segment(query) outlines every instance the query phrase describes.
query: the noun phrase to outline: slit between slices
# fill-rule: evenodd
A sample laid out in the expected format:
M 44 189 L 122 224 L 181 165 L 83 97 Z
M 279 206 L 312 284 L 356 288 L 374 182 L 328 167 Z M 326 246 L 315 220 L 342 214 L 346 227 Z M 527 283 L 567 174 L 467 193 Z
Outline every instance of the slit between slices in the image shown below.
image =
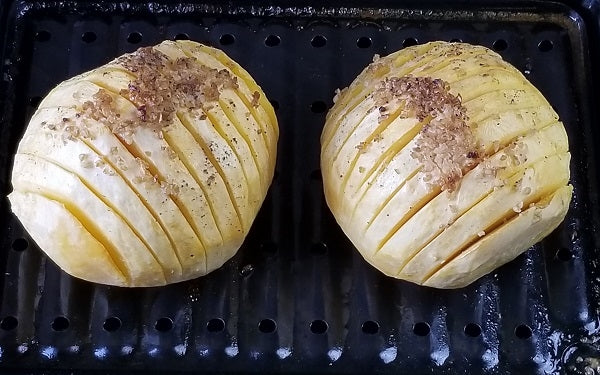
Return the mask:
M 218 61 L 234 74 L 238 78 L 243 81 L 250 91 L 256 91 L 260 93 L 263 91 L 262 90 L 250 75 L 238 64 L 223 53 L 224 52 L 202 45 L 198 47 L 201 51 L 214 58 Z M 277 124 L 277 118 L 271 105 L 263 94 L 261 94 L 259 100 L 259 102 L 272 124 Z M 258 119 L 258 115 L 250 104 L 245 96 L 239 91 L 238 95 L 254 115 L 257 122 L 260 126 L 261 122 Z M 274 127 L 275 134 L 278 136 L 278 131 L 277 127 Z M 188 51 L 183 48 L 184 53 L 188 54 Z
M 216 119 L 216 117 L 207 110 L 205 110 L 204 113 L 207 117 L 208 122 L 210 122 L 214 129 L 225 142 L 236 158 L 240 167 L 246 183 L 248 185 L 250 180 L 248 177 L 248 173 L 245 169 L 249 166 L 243 162 L 243 158 L 241 158 L 237 149 L 233 147 L 232 143 L 228 138 L 225 133 L 225 129 L 226 125 Z M 230 185 L 228 181 L 224 179 L 225 182 L 231 192 L 233 197 L 233 190 Z M 219 163 L 219 167 L 223 173 L 223 176 L 225 176 L 225 172 Z M 242 217 L 238 207 L 235 212 L 238 212 L 238 216 Z M 190 124 L 185 124 L 187 129 L 188 126 L 192 128 Z M 255 163 L 255 168 L 258 169 L 258 167 Z
M 430 239 L 426 241 L 410 254 L 401 264 L 397 274 L 400 274 L 406 265 L 422 250 L 437 238 L 445 229 L 441 228 L 440 227 Z M 565 152 L 557 150 L 551 154 L 541 155 L 536 159 L 529 160 L 527 164 L 521 164 L 516 166 L 509 175 L 503 177 L 503 179 L 510 179 L 517 174 L 523 172 L 523 170 L 527 168 L 527 165 L 532 165 L 539 161 L 545 157 L 549 157 Z M 458 220 L 470 210 L 487 197 L 494 191 L 494 187 L 491 187 L 478 199 L 460 212 L 457 213 L 455 217 L 452 218 L 452 223 Z M 508 144 L 497 152 L 498 153 L 504 153 Z M 389 238 L 391 238 L 397 233 L 395 233 Z M 488 233 L 487 229 L 485 232 Z
M 134 157 L 144 161 L 148 168 L 148 171 L 160 181 L 166 182 L 167 180 L 164 176 L 155 166 L 149 158 L 143 153 L 138 152 L 133 145 L 129 145 L 125 142 L 124 142 L 117 136 L 116 138 L 120 141 L 125 149 Z M 199 230 L 196 226 L 192 216 L 180 199 L 176 196 L 169 194 L 169 196 L 173 202 L 178 208 L 200 242 L 203 248 L 203 249 L 207 249 Z M 175 150 L 169 143 L 166 137 L 163 137 L 163 139 L 171 149 Z M 203 191 L 204 197 L 207 194 Z
M 213 54 L 211 48 L 203 48 L 203 46 L 199 46 L 200 51 L 213 58 L 236 77 L 242 81 L 249 93 L 258 92 L 260 96 L 258 100 L 269 121 L 273 124 L 277 123 L 276 117 L 271 105 L 264 97 L 265 96 L 261 89 L 246 72 L 242 71 L 242 68 L 226 56 L 222 57 L 218 52 Z M 262 137 L 269 152 L 272 152 L 268 136 L 268 124 L 264 124 L 260 119 L 262 116 L 258 114 L 258 110 L 249 102 L 246 96 L 239 88 L 232 90 L 236 95 L 244 104 L 260 128 Z M 200 63 L 201 63 L 197 58 L 195 53 L 191 52 L 187 49 L 180 45 L 179 48 L 185 55 L 191 58 L 195 58 Z M 275 135 L 278 136 L 278 130 L 276 126 L 273 126 Z
M 327 144 L 322 147 L 323 150 L 328 146 L 330 141 L 335 137 L 335 134 L 340 127 L 345 117 L 358 106 L 366 101 L 372 95 L 374 87 L 377 83 L 377 81 L 367 86 L 372 90 L 363 100 L 357 100 L 357 103 L 343 116 L 336 122 L 335 127 Z M 426 73 L 418 76 L 426 76 L 443 70 L 447 65 L 435 66 L 420 71 L 419 73 Z M 369 113 L 367 110 L 367 114 L 362 118 L 360 122 L 356 123 L 352 129 L 348 133 L 342 144 L 342 146 L 338 147 L 338 154 L 349 139 L 351 135 L 360 125 L 364 119 Z M 457 84 L 482 72 L 478 70 L 472 73 L 474 74 L 464 76 L 454 80 L 447 80 L 444 82 Z M 500 91 L 496 89 L 494 90 L 488 91 L 475 97 L 460 103 L 463 105 L 490 92 Z M 412 71 L 404 72 L 401 74 L 404 76 L 411 73 Z M 436 60 L 434 58 L 430 61 Z M 510 88 L 503 88 L 508 90 Z M 458 57 L 457 58 L 451 61 L 458 59 Z
M 219 106 L 225 116 L 234 127 L 238 133 L 242 138 L 248 147 L 258 174 L 262 189 L 263 178 L 264 173 L 262 173 L 258 159 L 257 153 L 247 133 L 242 129 L 243 125 L 238 121 L 236 117 L 227 106 L 223 102 L 220 98 L 219 102 Z M 232 150 L 236 150 L 235 149 L 234 145 L 230 143 L 230 140 L 225 137 L 223 137 L 227 142 Z M 241 165 L 243 161 L 238 157 Z M 212 123 L 212 119 L 209 116 L 209 118 Z M 236 152 L 236 156 L 238 151 L 233 151 Z
M 233 208 L 236 214 L 242 230 L 244 230 L 244 223 L 237 203 L 230 184 L 226 178 L 225 174 L 215 157 L 203 138 L 194 130 L 192 125 L 188 123 L 186 119 L 178 112 L 176 112 L 176 116 L 182 124 L 198 144 L 224 183 Z M 212 214 L 215 215 L 214 209 L 208 195 L 205 192 Z M 202 187 L 199 176 L 195 172 L 193 176 L 201 187 Z M 190 165 L 186 161 L 186 168 L 193 170 Z M 222 237 L 223 237 L 222 232 L 217 223 L 217 227 Z M 181 156 L 181 150 L 178 149 L 178 152 Z M 174 143 L 171 147 L 177 147 Z
M 378 79 L 393 72 L 389 70 L 380 75 L 373 75 L 368 85 L 360 86 L 355 89 L 361 90 L 350 97 L 353 99 L 340 109 L 339 113 L 332 114 L 330 118 L 335 118 L 335 121 L 332 127 L 326 127 L 329 128 L 333 128 L 328 133 L 327 137 L 323 137 L 322 142 L 322 149 L 325 149 L 329 144 L 335 135 L 345 117 L 356 108 L 356 107 L 369 98 L 374 88 L 378 83 Z M 409 74 L 422 65 L 407 66 L 407 71 L 397 70 L 404 75 Z M 425 60 L 426 64 L 429 60 L 421 59 L 417 62 L 420 64 Z M 433 48 L 433 46 L 427 46 L 429 47 L 426 52 Z M 411 60 L 408 57 L 406 61 Z M 430 57 L 434 56 L 427 56 Z
M 341 144 L 334 149 L 335 154 L 336 155 L 329 159 L 335 161 L 339 153 L 344 145 L 345 145 L 355 129 L 364 121 L 366 121 L 366 119 L 375 109 L 375 107 L 369 107 L 361 113 L 357 111 L 359 120 L 356 123 L 353 128 L 348 131 L 346 135 L 340 134 L 341 143 Z M 336 146 L 331 144 L 338 134 L 334 133 L 331 138 L 329 143 L 321 146 L 322 154 L 326 152 L 329 153 L 328 150 L 329 146 L 335 147 Z M 357 109 L 365 109 L 360 106 L 366 103 L 369 99 L 370 101 L 370 97 L 366 97 L 361 103 L 346 115 L 349 116 Z M 341 122 L 345 121 L 344 117 Z M 343 140 L 341 137 L 344 137 Z
M 424 206 L 432 199 L 440 193 L 441 189 L 438 187 L 434 187 L 424 196 L 417 201 L 412 204 L 400 220 L 397 221 L 390 231 L 379 243 L 374 254 L 375 256 L 379 251 L 389 240 L 397 230 L 409 220 Z M 375 216 L 371 223 L 375 221 L 376 219 L 381 213 L 385 207 L 384 205 L 383 207 Z M 406 183 L 407 183 L 411 180 L 407 180 Z
M 121 144 L 129 151 L 131 155 L 144 161 L 148 167 L 149 171 L 153 176 L 157 176 L 159 181 L 167 182 L 164 177 L 153 164 L 149 158 L 147 158 L 145 154 L 136 150 L 137 143 L 134 148 L 135 140 L 131 146 L 124 141 L 119 136 L 115 135 Z M 196 235 L 204 249 L 205 258 L 207 257 L 206 252 L 206 247 L 200 228 L 198 228 L 192 214 L 178 198 L 171 196 L 172 199 Z M 164 141 L 166 142 L 171 149 L 179 151 L 176 153 L 180 155 L 180 159 L 188 171 L 189 175 L 195 180 L 202 191 L 213 216 L 213 218 L 216 218 L 212 204 L 203 186 L 196 175 L 191 173 L 190 166 L 184 163 L 181 150 L 175 147 L 175 142 L 169 142 L 167 134 L 162 131 Z M 105 85 L 89 80 L 94 84 L 107 91 L 125 100 L 135 107 L 135 104 L 126 97 L 115 91 Z M 221 237 L 223 241 L 223 235 L 215 219 L 215 225 Z M 179 115 L 176 111 L 176 117 L 180 122 Z M 133 76 L 129 72 L 128 75 Z
M 402 272 L 403 268 L 426 246 L 437 238 L 443 231 L 443 229 L 436 232 L 434 236 L 416 251 L 411 254 L 403 263 L 397 274 Z M 530 165 L 542 159 L 543 157 L 529 161 L 529 164 L 521 164 L 515 167 L 510 175 L 503 178 L 505 179 L 509 179 L 519 173 L 523 172 L 527 165 Z M 454 218 L 453 222 L 459 219 L 477 204 L 490 195 L 495 190 L 492 188 L 479 200 Z M 381 243 L 377 249 L 375 255 L 385 245 L 408 220 L 406 220 L 400 226 L 394 227 L 395 229 L 386 236 L 387 240 Z M 531 129 L 524 129 L 522 133 L 515 136 L 506 142 L 496 153 L 503 152 L 515 140 L 522 135 L 527 133 Z M 381 206 L 378 213 L 382 211 L 385 207 L 395 196 L 401 188 L 401 185 L 386 199 L 385 204 Z M 539 132 L 544 129 L 555 124 L 557 122 L 551 122 L 545 126 L 535 130 L 535 132 Z M 464 173 L 459 183 L 460 184 L 465 175 L 477 167 L 477 165 Z M 563 151 L 556 151 L 549 155 L 543 155 L 547 157 L 553 156 L 561 153 Z M 427 202 L 423 206 L 438 196 L 442 192 L 441 190 Z M 369 223 L 368 228 L 375 219 L 374 217 Z M 402 185 L 409 181 L 414 175 L 405 181 Z
M 82 138 L 78 139 L 88 146 L 92 151 L 112 168 L 138 198 L 152 217 L 159 225 L 162 230 L 165 234 L 174 251 L 176 257 L 180 268 L 183 270 L 181 259 L 176 243 L 164 224 L 160 218 L 160 216 L 148 203 L 140 194 L 130 181 L 110 159 L 110 158 L 102 154 L 93 144 Z M 118 136 L 114 136 L 118 141 L 122 143 Z M 172 199 L 170 193 L 167 198 Z M 128 149 L 127 151 L 131 153 Z M 160 179 L 160 177 L 155 174 Z
M 384 120 L 380 122 L 376 128 L 361 142 L 365 147 L 369 147 L 372 141 L 386 129 L 387 129 L 390 124 L 400 116 L 405 107 L 405 103 L 401 103 L 397 110 Z M 343 194 L 350 177 L 354 171 L 359 158 L 363 151 L 361 150 L 356 150 L 355 154 L 344 176 L 339 190 L 339 194 Z M 405 139 L 411 135 L 406 133 L 413 133 L 414 128 L 419 127 L 416 125 L 401 136 L 398 142 L 406 141 L 405 144 L 409 142 Z M 334 160 L 338 158 L 343 148 L 347 145 L 347 141 L 346 144 L 342 145 L 334 157 Z M 389 147 L 384 154 L 385 155 L 390 151 Z
M 377 178 L 389 164 L 394 157 L 404 150 L 407 145 L 413 140 L 427 123 L 423 122 L 419 122 L 400 138 L 378 158 L 376 162 L 363 177 L 357 189 L 355 190 L 359 191 L 371 177 L 373 177 L 372 181 L 375 181 Z M 372 176 L 377 170 L 379 172 Z M 364 192 L 362 196 L 364 196 Z
M 353 102 L 353 106 L 348 110 L 336 122 L 334 128 L 331 132 L 332 133 L 329 137 L 333 138 L 339 127 L 343 118 L 357 106 L 361 103 L 360 97 L 370 94 L 364 94 L 367 92 L 371 93 L 377 83 L 378 82 L 374 79 L 369 84 L 362 87 L 360 92 L 352 94 L 358 99 Z M 392 70 L 382 75 L 397 76 L 405 76 L 414 72 L 419 68 L 423 68 L 426 64 L 436 60 L 440 60 L 444 61 L 445 57 L 442 55 L 437 56 L 433 55 L 431 59 L 418 61 L 421 62 L 425 61 L 425 64 L 410 66 L 408 71 L 402 71 L 402 69 Z M 443 70 L 453 62 L 461 59 L 464 56 L 460 55 L 447 60 L 444 64 L 431 66 L 419 71 L 419 76 L 430 76 L 435 73 Z M 455 84 L 487 71 L 492 70 L 502 70 L 509 71 L 496 66 L 486 66 L 474 70 L 466 75 L 454 80 L 445 80 L 446 82 Z M 482 52 L 476 56 L 485 56 L 485 52 Z M 479 95 L 474 98 L 480 97 Z
M 391 194 L 389 194 L 387 198 L 378 206 L 376 210 L 368 222 L 365 231 L 369 229 L 375 220 L 399 190 L 409 181 L 417 175 L 420 171 L 422 167 L 418 167 L 412 172 L 401 182 L 398 185 Z M 363 195 L 355 205 L 351 215 L 352 221 L 355 215 L 357 208 L 362 201 Z
M 485 238 L 485 236 L 482 237 L 476 236 L 467 242 L 439 265 L 432 270 L 424 277 L 423 277 L 421 282 L 425 282 L 429 279 L 445 266 L 469 248 Z M 484 232 L 488 235 L 493 233 L 498 230 L 507 223 L 517 218 L 520 214 L 511 209 L 503 214 L 504 215 L 493 223 L 484 229 Z M 544 195 L 524 202 L 524 207 L 534 204 L 538 204 L 547 200 L 553 196 L 561 187 L 560 185 L 549 192 L 542 193 Z
M 121 256 L 108 238 L 103 234 L 102 230 L 95 225 L 93 220 L 92 220 L 78 207 L 64 200 L 59 196 L 47 191 L 43 192 L 34 191 L 29 189 L 19 189 L 20 192 L 33 194 L 41 196 L 47 199 L 58 203 L 64 206 L 66 210 L 78 220 L 86 231 L 103 246 L 118 272 L 123 276 L 129 284 L 132 280 L 131 274 L 125 263 L 121 260 Z
M 72 175 L 79 180 L 86 189 L 119 217 L 129 228 L 147 249 L 155 261 L 160 267 L 164 279 L 167 280 L 166 271 L 155 252 L 146 240 L 137 229 L 125 216 L 122 212 L 101 194 L 83 178 L 76 173 L 66 168 L 53 160 L 40 155 L 26 153 L 22 153 L 25 155 L 41 159 L 48 163 L 53 165 Z M 69 204 L 72 208 L 75 205 Z
M 244 95 L 236 91 L 235 91 L 237 96 L 251 115 L 255 123 L 259 126 L 260 130 L 260 134 L 266 149 L 270 155 L 274 150 L 271 150 L 268 132 L 271 130 L 268 128 L 268 124 L 263 125 L 263 121 L 261 121 L 259 116 L 256 112 L 256 108 L 252 105 Z M 259 95 L 264 96 L 260 93 L 259 91 Z

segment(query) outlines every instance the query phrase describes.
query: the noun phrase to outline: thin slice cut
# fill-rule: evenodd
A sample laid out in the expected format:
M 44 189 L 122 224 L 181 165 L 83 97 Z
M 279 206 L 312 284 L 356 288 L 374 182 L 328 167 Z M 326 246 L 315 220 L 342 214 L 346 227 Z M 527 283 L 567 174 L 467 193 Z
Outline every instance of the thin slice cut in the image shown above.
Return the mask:
M 163 285 L 166 281 L 164 271 L 156 259 L 152 252 L 121 216 L 117 214 L 97 196 L 76 176 L 55 165 L 40 158 L 18 154 L 14 157 L 20 161 L 16 164 L 12 182 L 15 190 L 40 194 L 60 202 L 66 206 L 77 219 L 87 227 L 94 221 L 95 227 L 100 228 L 95 233 L 101 232 L 105 236 L 116 253 L 111 255 L 128 271 L 132 282 L 148 281 L 153 285 Z
M 548 156 L 566 152 L 568 148 L 567 136 L 562 125 L 557 123 L 538 132 L 531 133 L 519 141 L 528 151 L 528 161 L 520 162 L 514 157 L 512 147 L 504 148 L 485 160 L 472 170 L 467 173 L 456 190 L 452 192 L 446 191 L 437 196 L 427 204 L 416 214 L 393 234 L 388 242 L 377 252 L 376 257 L 388 274 L 395 275 L 421 249 L 438 235 L 449 225 L 491 193 L 493 189 L 502 186 L 504 178 L 509 178 L 529 167 L 538 161 Z
M 18 215 L 30 236 L 37 242 L 43 242 L 44 250 L 59 267 L 70 270 L 73 275 L 90 281 L 119 286 L 127 286 L 129 282 L 126 276 L 119 269 L 103 244 L 91 234 L 77 218 L 61 203 L 36 193 L 17 191 L 10 193 L 9 198 L 13 212 Z M 37 210 L 30 210 L 34 206 Z M 53 220 L 46 220 L 49 216 Z M 82 256 L 77 256 L 79 251 Z M 44 215 L 38 213 L 43 211 Z
M 98 155 L 83 142 L 71 142 L 63 143 L 47 136 L 43 133 L 35 133 L 35 135 L 26 135 L 20 144 L 19 153 L 15 158 L 21 160 L 27 159 L 20 154 L 27 154 L 36 156 L 53 163 L 78 177 L 95 195 L 99 197 L 116 213 L 123 219 L 151 250 L 163 268 L 169 280 L 179 280 L 183 272 L 176 252 L 163 228 L 156 218 L 143 202 L 135 193 L 123 177 L 108 162 L 108 156 Z M 47 112 L 51 119 L 54 115 L 52 110 L 44 109 L 39 112 Z M 77 158 L 72 156 L 77 154 Z
M 521 213 L 494 231 L 483 236 L 480 240 L 458 255 L 429 278 L 423 282 L 424 285 L 439 288 L 459 288 L 465 286 L 503 264 L 512 260 L 522 253 L 522 247 L 531 247 L 553 231 L 563 221 L 568 209 L 572 193 L 572 186 L 564 186 L 555 192 Z M 496 252 L 499 248 L 503 249 L 500 253 Z
M 456 221 L 452 223 L 439 235 L 412 258 L 400 272 L 398 276 L 410 281 L 415 281 L 421 283 L 433 272 L 448 260 L 478 239 L 480 234 L 488 231 L 527 207 L 531 203 L 535 202 L 562 186 L 567 184 L 569 178 L 568 169 L 570 153 L 554 155 L 541 160 L 507 180 L 505 185 L 501 187 L 470 209 Z
M 383 131 L 372 141 L 364 145 L 364 148 L 369 148 L 368 152 L 360 152 L 354 164 L 354 169 L 347 171 L 348 181 L 343 190 L 347 197 L 347 204 L 350 211 L 355 207 L 362 195 L 362 188 L 366 181 L 375 173 L 390 162 L 392 158 L 404 149 L 423 127 L 424 123 L 413 119 L 397 118 Z M 387 188 L 391 188 L 394 186 L 390 181 L 386 181 Z M 411 173 L 410 169 L 405 172 Z M 394 174 L 398 176 L 399 172 Z

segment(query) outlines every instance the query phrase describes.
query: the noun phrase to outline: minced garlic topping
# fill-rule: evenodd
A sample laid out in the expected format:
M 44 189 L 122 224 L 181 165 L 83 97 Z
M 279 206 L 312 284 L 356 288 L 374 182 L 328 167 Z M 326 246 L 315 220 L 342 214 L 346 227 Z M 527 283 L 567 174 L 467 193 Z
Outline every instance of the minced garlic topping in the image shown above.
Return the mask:
M 195 58 L 183 57 L 171 61 L 165 54 L 150 47 L 144 47 L 131 54 L 120 57 L 116 62 L 136 75 L 136 79 L 130 82 L 127 89 L 122 89 L 120 94 L 135 104 L 138 110 L 136 125 L 157 129 L 161 129 L 169 124 L 177 110 L 184 109 L 188 110 L 201 108 L 203 103 L 218 101 L 221 90 L 229 88 L 238 89 L 237 77 L 232 76 L 226 68 L 221 70 L 210 68 L 199 63 Z
M 413 116 L 422 122 L 426 122 L 421 131 L 411 155 L 423 164 L 424 180 L 433 185 L 439 186 L 444 190 L 453 191 L 465 172 L 478 164 L 482 156 L 476 139 L 467 123 L 466 109 L 462 106 L 460 96 L 454 96 L 449 91 L 449 86 L 444 80 L 427 77 L 418 77 L 406 76 L 387 78 L 380 82 L 373 94 L 376 106 L 385 108 L 393 99 L 398 99 L 404 102 L 404 106 L 401 116 Z
M 120 95 L 126 98 L 136 106 L 137 110 L 135 119 L 124 119 L 116 106 L 114 99 L 108 91 L 101 88 L 88 100 L 84 102 L 74 119 L 64 118 L 61 124 L 50 124 L 45 127 L 50 130 L 62 130 L 64 141 L 73 140 L 80 137 L 94 139 L 93 135 L 82 120 L 86 118 L 98 121 L 109 128 L 114 133 L 130 144 L 132 134 L 137 127 L 146 127 L 157 131 L 169 125 L 178 110 L 190 110 L 204 108 L 205 103 L 218 101 L 221 91 L 228 88 L 238 89 L 237 78 L 225 69 L 218 70 L 202 65 L 194 58 L 186 57 L 170 60 L 165 54 L 150 47 L 145 47 L 119 58 L 115 61 L 136 76 L 129 84 L 127 88 L 120 91 Z

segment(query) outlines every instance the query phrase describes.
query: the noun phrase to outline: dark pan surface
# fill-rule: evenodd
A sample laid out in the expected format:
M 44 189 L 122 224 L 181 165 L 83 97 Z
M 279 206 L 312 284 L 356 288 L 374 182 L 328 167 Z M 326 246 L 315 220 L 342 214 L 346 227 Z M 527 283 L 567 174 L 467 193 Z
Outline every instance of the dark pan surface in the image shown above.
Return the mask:
M 369 5 L 267 6 L 230 2 L 225 5 L 206 4 L 55 2 L 0 2 L 0 65 L 0 347 L 0 373 L 122 373 L 158 371 L 284 373 L 414 373 L 492 374 L 595 373 L 600 360 L 600 291 L 598 219 L 598 157 L 594 154 L 599 143 L 599 3 L 593 0 L 578 2 L 457 2 L 454 7 L 426 0 L 410 4 L 371 1 Z M 58 82 L 104 63 L 125 52 L 171 38 L 188 38 L 219 47 L 249 70 L 275 104 L 281 128 L 277 172 L 265 204 L 239 254 L 219 270 L 206 277 L 166 287 L 131 290 L 95 285 L 68 277 L 40 252 L 11 213 L 6 196 L 10 191 L 10 170 L 16 145 L 39 100 Z M 319 167 L 319 137 L 335 88 L 347 86 L 376 53 L 384 55 L 414 43 L 455 39 L 492 47 L 519 69 L 543 92 L 564 121 L 570 139 L 574 199 L 566 221 L 550 236 L 521 257 L 462 290 L 438 291 L 387 278 L 365 263 L 339 229 L 324 202 Z

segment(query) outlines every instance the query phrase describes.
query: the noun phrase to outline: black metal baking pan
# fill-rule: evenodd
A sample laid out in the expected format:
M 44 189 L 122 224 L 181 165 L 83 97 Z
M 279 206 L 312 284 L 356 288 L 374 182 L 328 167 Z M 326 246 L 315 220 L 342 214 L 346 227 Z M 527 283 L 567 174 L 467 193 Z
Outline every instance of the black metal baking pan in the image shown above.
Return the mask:
M 0 373 L 35 374 L 180 372 L 185 373 L 252 373 L 513 374 L 597 374 L 600 361 L 600 305 L 598 173 L 600 58 L 600 0 L 537 2 L 511 0 L 472 2 L 419 1 L 319 2 L 252 4 L 245 1 L 220 3 L 41 1 L 1 1 L 0 7 Z M 281 128 L 277 172 L 265 204 L 239 254 L 218 271 L 199 279 L 160 288 L 124 289 L 91 284 L 69 277 L 42 254 L 10 211 L 7 198 L 12 159 L 20 136 L 40 99 L 58 82 L 141 46 L 185 37 L 221 48 L 250 71 L 274 103 Z M 339 229 L 324 202 L 319 167 L 319 136 L 335 89 L 346 86 L 376 53 L 384 55 L 407 46 L 434 40 L 460 40 L 492 47 L 518 68 L 544 93 L 564 121 L 570 140 L 574 197 L 567 219 L 551 236 L 512 262 L 466 288 L 446 291 L 425 288 L 385 277 L 365 263 Z

